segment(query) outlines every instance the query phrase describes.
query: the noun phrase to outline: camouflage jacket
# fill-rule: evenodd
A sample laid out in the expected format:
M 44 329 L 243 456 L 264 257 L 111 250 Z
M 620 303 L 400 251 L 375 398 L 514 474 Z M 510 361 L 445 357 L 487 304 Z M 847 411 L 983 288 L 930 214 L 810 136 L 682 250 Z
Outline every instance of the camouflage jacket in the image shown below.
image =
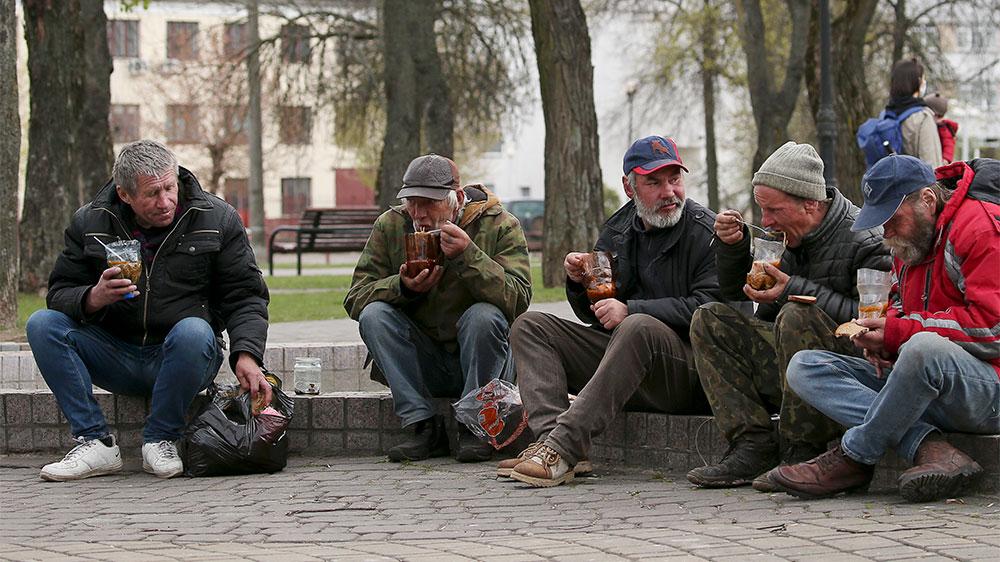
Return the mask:
M 510 322 L 527 309 L 531 296 L 530 266 L 525 236 L 517 219 L 504 210 L 497 197 L 481 185 L 465 186 L 468 202 L 458 220 L 458 225 L 468 233 L 472 241 L 462 254 L 452 259 L 445 258 L 444 273 L 438 284 L 427 293 L 411 296 L 405 295 L 398 271 L 405 260 L 404 232 L 413 232 L 413 223 L 402 205 L 390 208 L 376 220 L 372 233 L 357 264 L 344 305 L 351 318 L 357 320 L 365 306 L 374 301 L 381 301 L 400 307 L 429 337 L 440 342 L 454 342 L 457 336 L 456 325 L 459 318 L 471 305 L 480 302 L 488 302 L 498 307 Z
M 789 295 L 808 295 L 817 297 L 817 304 L 834 322 L 843 323 L 857 316 L 858 296 L 855 277 L 857 269 L 866 268 L 888 271 L 891 265 L 890 251 L 882 245 L 882 227 L 856 232 L 850 230 L 859 210 L 835 188 L 828 188 L 827 193 L 831 200 L 827 213 L 817 228 L 804 237 L 799 248 L 786 248 L 779 269 L 789 275 L 790 279 L 783 293 L 776 302 L 757 306 L 756 317 L 772 323 Z M 744 227 L 744 239 L 730 246 L 713 239 L 718 268 L 720 286 L 725 299 L 748 300 L 742 289 L 752 262 L 752 258 L 748 228 Z

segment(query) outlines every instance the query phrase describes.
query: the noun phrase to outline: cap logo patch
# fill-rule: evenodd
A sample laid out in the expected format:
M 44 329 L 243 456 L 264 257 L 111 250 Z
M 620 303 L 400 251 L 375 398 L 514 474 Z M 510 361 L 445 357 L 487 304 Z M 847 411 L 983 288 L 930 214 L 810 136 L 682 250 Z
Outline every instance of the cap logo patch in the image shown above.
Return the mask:
M 870 198 L 872 192 L 872 188 L 870 184 L 867 182 L 865 182 L 862 187 L 865 199 Z
M 665 154 L 669 154 L 669 150 L 658 140 L 653 140 L 650 145 L 653 150 L 657 152 Z

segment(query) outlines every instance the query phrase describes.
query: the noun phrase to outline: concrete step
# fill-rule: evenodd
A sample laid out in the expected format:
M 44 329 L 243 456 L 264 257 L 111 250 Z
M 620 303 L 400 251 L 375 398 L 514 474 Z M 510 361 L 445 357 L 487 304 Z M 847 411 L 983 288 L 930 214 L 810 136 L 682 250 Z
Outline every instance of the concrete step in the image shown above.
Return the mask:
M 406 437 L 393 410 L 391 394 L 383 392 L 340 392 L 309 396 L 294 396 L 295 412 L 289 431 L 290 453 L 302 456 L 373 455 L 382 454 Z M 591 459 L 597 463 L 620 464 L 655 469 L 674 475 L 719 459 L 727 447 L 712 417 L 627 412 L 618 416 L 605 433 L 594 440 Z M 29 453 L 61 454 L 73 446 L 66 423 L 50 392 L 38 390 L 7 390 L 0 391 L 0 454 Z M 126 456 L 138 456 L 141 445 L 141 429 L 148 410 L 147 399 L 111 395 L 102 391 L 95 394 Z M 980 490 L 986 492 L 1000 491 L 1000 435 L 980 436 L 949 433 L 948 439 L 979 462 L 987 472 L 980 482 Z M 896 477 L 907 466 L 891 453 L 878 465 L 873 489 L 894 489 Z M 455 429 L 448 399 L 438 399 L 438 409 Z M 520 451 L 531 437 L 526 435 L 502 453 L 513 455 Z

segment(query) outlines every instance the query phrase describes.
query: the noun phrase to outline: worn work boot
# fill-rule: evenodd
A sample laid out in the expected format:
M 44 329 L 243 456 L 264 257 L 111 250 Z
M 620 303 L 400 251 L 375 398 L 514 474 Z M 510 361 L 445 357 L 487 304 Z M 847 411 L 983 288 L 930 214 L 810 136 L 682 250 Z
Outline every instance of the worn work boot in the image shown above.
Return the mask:
M 509 477 L 514 468 L 523 461 L 531 457 L 537 448 L 541 446 L 542 442 L 536 442 L 531 444 L 515 457 L 502 460 L 498 463 L 497 470 L 497 477 Z M 581 459 L 574 467 L 573 473 L 577 476 L 585 476 L 590 475 L 593 471 L 593 465 L 588 459 Z
M 423 460 L 429 458 L 447 456 L 449 452 L 449 443 L 443 417 L 436 415 L 434 417 L 419 421 L 410 426 L 414 433 L 412 437 L 388 450 L 387 457 L 392 462 Z
M 119 447 L 112 434 L 103 438 L 86 440 L 79 438 L 79 444 L 69 451 L 61 461 L 45 465 L 40 472 L 40 478 L 49 481 L 65 481 L 76 480 L 96 476 L 118 473 L 122 471 L 123 465 Z
M 809 460 L 825 452 L 827 447 L 817 446 L 806 443 L 789 444 L 783 452 L 780 464 L 782 466 L 798 464 Z M 753 489 L 760 492 L 771 493 L 778 491 L 768 478 L 770 471 L 762 473 L 753 480 L 752 485 Z
M 978 463 L 943 439 L 939 434 L 933 433 L 928 435 L 921 443 L 917 450 L 914 461 L 914 466 L 901 474 L 898 480 L 900 494 L 909 502 L 924 502 L 961 496 L 983 470 Z
M 458 449 L 456 453 L 456 460 L 460 462 L 479 462 L 488 461 L 492 458 L 493 446 L 489 443 L 483 441 L 469 430 L 465 425 L 460 423 L 458 431 Z
M 731 444 L 722 458 L 717 464 L 699 467 L 687 472 L 687 479 L 692 483 L 698 486 L 708 488 L 724 488 L 742 486 L 750 484 L 753 479 L 775 465 L 778 459 L 778 446 L 772 440 L 762 441 L 753 441 L 741 437 Z
M 827 497 L 857 490 L 867 490 L 874 474 L 874 466 L 860 463 L 846 456 L 839 443 L 836 447 L 817 457 L 804 463 L 777 467 L 768 473 L 770 481 L 776 489 L 797 497 L 810 499 Z
M 512 479 L 526 483 L 534 487 L 553 487 L 572 480 L 574 476 L 574 472 L 571 466 L 562 458 L 560 454 L 550 447 L 543 444 L 537 448 L 531 456 L 514 467 L 510 475 Z

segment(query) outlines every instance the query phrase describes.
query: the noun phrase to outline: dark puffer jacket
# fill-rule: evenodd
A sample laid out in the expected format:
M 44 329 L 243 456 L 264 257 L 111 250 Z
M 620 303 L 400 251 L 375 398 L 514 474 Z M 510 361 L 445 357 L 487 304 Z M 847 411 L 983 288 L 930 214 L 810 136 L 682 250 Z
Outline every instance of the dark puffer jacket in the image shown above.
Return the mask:
M 218 335 L 227 329 L 230 341 L 230 361 L 234 366 L 239 352 L 248 352 L 261 364 L 266 343 L 268 291 L 236 210 L 222 199 L 203 191 L 194 175 L 180 167 L 178 181 L 183 208 L 181 217 L 163 242 L 148 268 L 144 266 L 138 286 L 140 294 L 137 298 L 115 302 L 91 316 L 85 316 L 83 305 L 86 294 L 107 267 L 106 251 L 100 244 L 131 237 L 123 215 L 127 206 L 118 196 L 113 181 L 105 185 L 92 202 L 78 209 L 65 233 L 66 247 L 57 260 L 49 279 L 48 308 L 65 313 L 76 321 L 97 324 L 120 339 L 136 345 L 161 344 L 174 324 L 185 318 L 194 317 L 208 321 Z
M 654 252 L 658 255 L 653 264 L 637 264 L 637 234 L 633 226 L 637 219 L 634 201 L 629 201 L 606 221 L 595 246 L 596 250 L 610 251 L 616 258 L 616 279 L 617 299 L 627 304 L 629 314 L 642 313 L 651 315 L 673 328 L 684 340 L 688 340 L 691 319 L 694 312 L 700 305 L 719 300 L 719 285 L 714 262 L 708 249 L 713 235 L 714 213 L 689 198 L 684 206 L 682 218 L 665 237 L 656 239 L 659 245 Z M 577 316 L 596 329 L 603 329 L 591 309 L 584 286 L 566 278 L 567 298 Z M 639 286 L 639 267 L 644 267 L 655 270 L 662 283 L 644 289 Z
M 776 302 L 758 305 L 756 317 L 766 321 L 773 321 L 789 295 L 809 295 L 817 298 L 817 305 L 837 323 L 843 323 L 857 316 L 858 296 L 856 284 L 856 271 L 861 268 L 890 271 L 891 259 L 888 249 L 883 246 L 882 227 L 859 232 L 850 231 L 859 210 L 835 188 L 827 188 L 827 196 L 831 200 L 827 213 L 818 228 L 804 237 L 799 247 L 786 249 L 779 268 L 791 277 L 783 293 Z M 720 285 L 724 298 L 734 300 L 748 300 L 742 290 L 752 263 L 748 230 L 744 227 L 744 238 L 737 244 L 727 245 L 716 239 L 714 243 L 718 267 Z

